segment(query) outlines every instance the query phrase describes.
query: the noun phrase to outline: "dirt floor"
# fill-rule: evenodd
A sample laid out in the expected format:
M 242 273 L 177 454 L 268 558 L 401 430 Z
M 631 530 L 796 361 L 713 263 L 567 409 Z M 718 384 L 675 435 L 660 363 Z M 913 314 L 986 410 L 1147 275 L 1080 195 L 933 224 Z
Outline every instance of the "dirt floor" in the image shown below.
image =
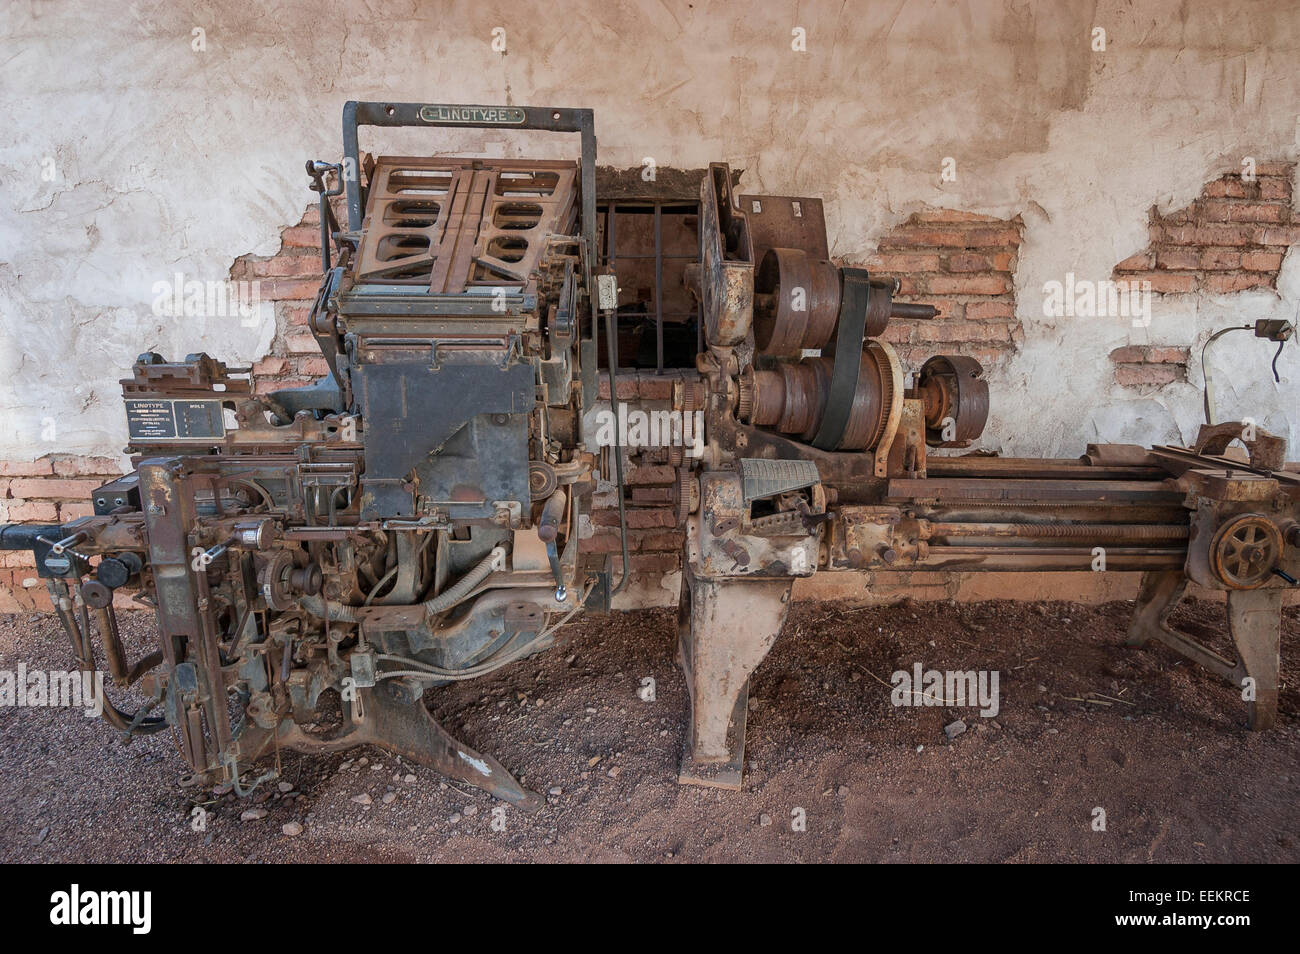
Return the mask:
M 513 770 L 548 803 L 531 816 L 469 789 L 371 747 L 329 757 L 283 756 L 281 787 L 271 781 L 249 799 L 179 787 L 182 764 L 168 735 L 121 744 L 102 723 L 65 709 L 0 709 L 0 861 L 939 861 L 1300 862 L 1300 622 L 1293 607 L 1284 619 L 1284 687 L 1278 728 L 1260 735 L 1244 730 L 1244 705 L 1229 685 L 1162 649 L 1128 650 L 1121 645 L 1131 604 L 915 603 L 866 610 L 819 602 L 795 606 L 785 632 L 752 681 L 745 791 L 736 794 L 680 785 L 675 781 L 687 717 L 684 686 L 675 664 L 674 614 L 639 610 L 572 625 L 555 649 L 481 680 L 428 692 L 435 713 L 449 730 Z M 1001 711 L 993 719 L 968 709 L 893 707 L 890 674 L 919 662 L 926 668 L 999 671 Z M 52 617 L 4 617 L 0 619 L 0 669 L 65 669 L 70 663 L 67 643 Z M 1226 653 L 1222 604 L 1190 602 L 1173 621 Z M 150 615 L 128 614 L 122 626 L 140 648 L 153 633 Z M 960 717 L 970 728 L 949 742 L 943 728 Z M 190 825 L 196 803 L 209 813 L 205 832 Z M 656 680 L 654 702 L 639 697 L 644 677 Z M 1106 831 L 1091 828 L 1097 807 L 1105 809 Z

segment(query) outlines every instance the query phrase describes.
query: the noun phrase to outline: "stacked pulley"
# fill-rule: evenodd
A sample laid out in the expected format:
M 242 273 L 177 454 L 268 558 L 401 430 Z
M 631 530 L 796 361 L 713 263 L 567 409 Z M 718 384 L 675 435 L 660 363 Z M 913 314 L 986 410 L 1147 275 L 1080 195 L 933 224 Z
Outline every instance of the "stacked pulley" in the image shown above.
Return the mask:
M 741 375 L 738 413 L 742 421 L 781 432 L 825 450 L 858 451 L 874 449 L 889 432 L 904 398 L 902 371 L 892 347 L 878 339 L 892 318 L 930 319 L 938 313 L 933 306 L 893 302 L 896 282 L 872 279 L 864 269 L 838 267 L 801 249 L 773 248 L 767 251 L 755 276 L 753 326 L 757 362 Z M 929 361 L 918 380 L 931 395 L 926 407 L 935 411 L 933 422 L 927 412 L 927 440 L 936 445 L 961 446 L 980 434 L 987 416 L 987 390 L 978 361 L 957 356 L 942 356 Z

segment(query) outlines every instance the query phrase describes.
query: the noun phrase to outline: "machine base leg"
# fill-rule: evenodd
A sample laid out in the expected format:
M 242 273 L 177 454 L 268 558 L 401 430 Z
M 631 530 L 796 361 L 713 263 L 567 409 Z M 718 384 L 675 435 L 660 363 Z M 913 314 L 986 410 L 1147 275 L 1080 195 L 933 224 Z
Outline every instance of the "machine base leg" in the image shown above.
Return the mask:
M 690 725 L 679 777 L 680 782 L 739 791 L 742 785 L 749 677 L 778 637 L 788 611 L 791 581 L 712 580 L 696 578 L 687 566 L 683 571 L 682 593 L 679 611 L 679 660 L 686 678 L 690 707 Z
M 1227 616 L 1237 658 L 1235 662 L 1224 658 L 1169 626 L 1168 618 L 1182 597 L 1187 580 L 1181 571 L 1154 571 L 1144 574 L 1135 612 L 1128 631 L 1126 645 L 1140 647 L 1155 639 L 1192 661 L 1227 679 L 1242 693 L 1248 704 L 1248 725 L 1253 731 L 1271 728 L 1276 717 L 1280 671 L 1281 588 L 1272 587 L 1249 590 L 1229 590 L 1227 594 Z
M 1150 571 L 1143 574 L 1136 608 L 1127 633 L 1126 646 L 1142 647 L 1152 638 L 1160 639 L 1168 635 L 1179 636 L 1167 626 L 1168 617 L 1183 597 L 1188 578 L 1180 571 Z
M 1240 660 L 1233 681 L 1242 691 L 1248 706 L 1248 722 L 1250 729 L 1260 731 L 1271 728 L 1276 718 L 1280 672 L 1280 634 L 1282 591 L 1279 587 L 1229 591 L 1227 598 L 1230 630 Z
M 290 722 L 282 724 L 281 744 L 297 750 L 314 752 L 337 751 L 358 745 L 371 744 L 432 768 L 444 775 L 485 791 L 526 811 L 534 811 L 542 805 L 542 796 L 523 788 L 511 773 L 490 756 L 481 754 L 451 736 L 427 710 L 420 699 L 406 699 L 397 687 L 381 685 L 362 692 L 361 721 L 331 739 L 318 739 L 307 735 Z

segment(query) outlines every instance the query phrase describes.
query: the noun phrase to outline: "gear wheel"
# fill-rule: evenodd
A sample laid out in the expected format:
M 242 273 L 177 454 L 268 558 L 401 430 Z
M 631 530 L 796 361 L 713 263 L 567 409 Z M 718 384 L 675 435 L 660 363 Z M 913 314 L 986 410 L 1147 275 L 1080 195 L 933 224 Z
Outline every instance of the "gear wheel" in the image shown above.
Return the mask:
M 677 526 L 684 527 L 688 518 L 699 506 L 699 482 L 689 469 L 679 468 L 674 493 L 677 516 Z

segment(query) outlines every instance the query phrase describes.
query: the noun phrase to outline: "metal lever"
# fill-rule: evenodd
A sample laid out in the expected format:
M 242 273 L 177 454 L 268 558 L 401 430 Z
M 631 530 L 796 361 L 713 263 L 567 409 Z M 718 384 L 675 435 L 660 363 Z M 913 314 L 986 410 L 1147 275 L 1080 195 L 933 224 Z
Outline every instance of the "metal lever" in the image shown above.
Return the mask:
M 70 549 L 73 545 L 86 539 L 87 537 L 86 533 L 80 531 L 56 542 L 52 542 L 43 537 L 36 538 L 41 542 L 47 543 L 50 547 L 52 553 L 59 556 L 63 555 L 66 550 Z
M 547 499 L 537 526 L 538 537 L 545 545 L 552 573 L 556 584 L 555 597 L 557 602 L 564 602 L 567 597 L 567 589 L 565 585 L 556 542 L 558 535 L 560 522 L 565 512 L 567 501 L 567 493 L 564 488 L 559 488 Z

